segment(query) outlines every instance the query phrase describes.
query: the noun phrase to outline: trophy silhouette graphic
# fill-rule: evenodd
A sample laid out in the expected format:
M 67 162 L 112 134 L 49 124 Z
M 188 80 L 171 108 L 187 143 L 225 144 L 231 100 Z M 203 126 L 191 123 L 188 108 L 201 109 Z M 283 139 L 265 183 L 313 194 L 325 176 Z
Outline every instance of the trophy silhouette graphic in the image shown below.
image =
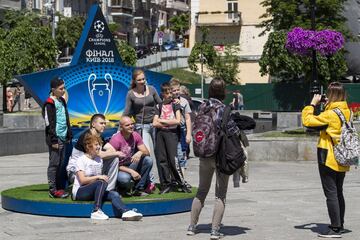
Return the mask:
M 96 113 L 101 113 L 105 115 L 106 114 L 109 107 L 113 89 L 113 81 L 112 77 L 109 73 L 105 73 L 104 78 L 97 78 L 96 74 L 93 73 L 89 75 L 88 80 L 88 88 L 90 97 Z

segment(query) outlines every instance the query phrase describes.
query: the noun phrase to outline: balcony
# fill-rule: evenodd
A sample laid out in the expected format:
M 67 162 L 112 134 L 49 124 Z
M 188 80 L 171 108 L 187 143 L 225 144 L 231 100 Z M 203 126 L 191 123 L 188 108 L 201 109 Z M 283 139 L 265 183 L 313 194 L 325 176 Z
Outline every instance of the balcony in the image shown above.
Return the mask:
M 168 0 L 166 3 L 166 8 L 172 9 L 180 11 L 185 12 L 189 11 L 189 7 L 187 3 L 185 1 L 175 0 Z
M 206 26 L 206 27 L 217 26 L 241 26 L 241 12 L 230 12 L 232 11 L 222 12 L 218 11 L 216 12 L 198 12 L 195 17 L 195 22 L 197 27 Z
M 112 0 L 111 2 L 111 6 L 109 7 L 110 13 L 113 16 L 122 16 L 133 17 L 133 7 L 131 1 L 132 0 Z

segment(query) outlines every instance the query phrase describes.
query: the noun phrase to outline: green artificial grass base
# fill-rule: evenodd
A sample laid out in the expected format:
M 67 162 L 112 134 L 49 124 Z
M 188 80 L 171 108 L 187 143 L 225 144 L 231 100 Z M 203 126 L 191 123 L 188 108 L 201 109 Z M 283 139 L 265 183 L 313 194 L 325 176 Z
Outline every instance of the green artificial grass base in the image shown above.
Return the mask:
M 36 185 L 30 185 L 9 189 L 2 192 L 1 193 L 2 196 L 21 200 L 36 201 L 44 202 L 61 203 L 89 203 L 94 201 L 73 201 L 70 196 L 65 199 L 54 198 L 50 198 L 48 194 L 48 184 L 38 184 Z M 192 186 L 192 193 L 176 192 L 172 192 L 165 194 L 159 194 L 159 189 L 157 185 L 157 189 L 153 193 L 146 196 L 138 197 L 122 197 L 124 203 L 149 202 L 165 201 L 172 200 L 194 198 L 198 189 Z

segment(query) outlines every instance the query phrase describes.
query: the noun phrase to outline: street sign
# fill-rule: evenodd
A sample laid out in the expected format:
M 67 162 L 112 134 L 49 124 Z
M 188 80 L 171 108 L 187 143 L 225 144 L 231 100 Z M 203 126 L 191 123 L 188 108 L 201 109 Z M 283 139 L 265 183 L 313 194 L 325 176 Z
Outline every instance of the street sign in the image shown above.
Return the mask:
M 157 32 L 159 33 L 157 33 L 159 38 L 163 38 L 164 36 L 164 32 L 160 31 Z
M 71 18 L 72 14 L 72 8 L 70 7 L 64 7 L 64 16 L 67 17 Z
M 195 88 L 195 94 L 196 94 L 198 95 L 202 93 L 202 89 L 200 88 Z
M 163 38 L 159 38 L 158 41 L 159 46 L 163 45 Z

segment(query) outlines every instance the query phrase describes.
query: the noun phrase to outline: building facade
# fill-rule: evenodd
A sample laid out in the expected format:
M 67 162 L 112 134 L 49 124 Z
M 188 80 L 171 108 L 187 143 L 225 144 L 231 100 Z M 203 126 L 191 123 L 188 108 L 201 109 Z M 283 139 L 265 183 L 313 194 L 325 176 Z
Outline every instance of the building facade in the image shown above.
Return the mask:
M 209 34 L 206 40 L 215 46 L 218 51 L 222 51 L 224 45 L 231 44 L 239 44 L 241 49 L 239 54 L 240 62 L 239 66 L 240 72 L 238 77 L 241 84 L 252 83 L 265 83 L 269 82 L 269 76 L 261 76 L 259 71 L 260 67 L 258 62 L 262 53 L 263 47 L 267 40 L 267 34 L 263 36 L 259 36 L 263 29 L 257 27 L 263 19 L 258 18 L 266 11 L 260 4 L 263 0 L 191 0 L 191 19 L 190 42 L 190 48 L 197 42 L 201 42 L 201 27 L 205 27 L 209 29 Z

